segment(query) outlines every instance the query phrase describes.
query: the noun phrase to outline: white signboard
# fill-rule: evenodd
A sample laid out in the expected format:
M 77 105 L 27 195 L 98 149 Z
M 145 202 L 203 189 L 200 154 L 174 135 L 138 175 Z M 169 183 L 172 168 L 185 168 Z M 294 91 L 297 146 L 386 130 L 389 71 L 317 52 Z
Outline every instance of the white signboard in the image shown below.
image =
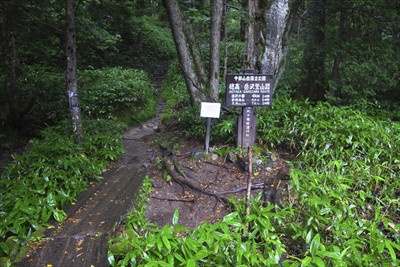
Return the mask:
M 201 111 L 200 115 L 201 117 L 214 118 L 218 118 L 220 117 L 220 113 L 221 105 L 220 103 L 202 102 L 201 105 Z

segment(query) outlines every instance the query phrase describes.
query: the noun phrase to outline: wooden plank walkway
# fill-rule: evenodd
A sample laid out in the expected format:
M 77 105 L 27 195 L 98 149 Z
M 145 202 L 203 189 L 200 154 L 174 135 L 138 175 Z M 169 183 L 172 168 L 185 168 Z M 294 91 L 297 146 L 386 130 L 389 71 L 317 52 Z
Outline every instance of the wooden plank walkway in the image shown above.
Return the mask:
M 151 165 L 156 153 L 147 143 L 146 141 L 158 126 L 157 118 L 140 127 L 132 129 L 124 135 L 124 146 L 126 151 L 118 162 L 105 172 L 104 179 L 81 194 L 74 205 L 70 205 L 66 210 L 68 216 L 66 220 L 46 232 L 43 242 L 28 254 L 18 265 L 26 267 L 97 267 L 109 266 L 107 258 L 108 246 L 107 242 L 113 229 L 118 225 L 126 214 L 132 209 L 135 197 L 146 173 L 146 167 Z

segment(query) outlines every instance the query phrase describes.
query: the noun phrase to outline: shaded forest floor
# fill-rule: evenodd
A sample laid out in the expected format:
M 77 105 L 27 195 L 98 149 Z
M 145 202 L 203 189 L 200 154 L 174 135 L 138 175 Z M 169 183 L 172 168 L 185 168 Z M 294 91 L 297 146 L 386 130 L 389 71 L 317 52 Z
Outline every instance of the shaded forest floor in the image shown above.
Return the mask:
M 247 169 L 247 158 L 240 159 L 240 155 L 231 153 L 226 156 L 220 156 L 213 153 L 203 154 L 203 143 L 199 141 L 181 139 L 176 150 L 172 152 L 160 146 L 158 158 L 158 167 L 152 169 L 148 175 L 153 181 L 153 191 L 148 204 L 147 219 L 161 227 L 166 224 L 171 224 L 175 209 L 179 211 L 179 223 L 191 230 L 205 222 L 211 223 L 221 219 L 231 211 L 229 205 L 227 205 L 228 199 L 234 196 L 238 199 L 245 198 L 249 173 Z M 290 159 L 292 155 L 282 152 L 280 156 L 275 154 L 263 155 L 262 159 L 254 158 L 253 163 L 254 168 L 251 181 L 253 186 L 252 191 L 253 197 L 264 190 L 265 200 L 279 204 L 284 200 L 290 200 L 290 193 L 286 184 L 289 168 L 287 161 L 282 158 Z M 161 139 L 168 141 L 168 137 L 164 135 Z

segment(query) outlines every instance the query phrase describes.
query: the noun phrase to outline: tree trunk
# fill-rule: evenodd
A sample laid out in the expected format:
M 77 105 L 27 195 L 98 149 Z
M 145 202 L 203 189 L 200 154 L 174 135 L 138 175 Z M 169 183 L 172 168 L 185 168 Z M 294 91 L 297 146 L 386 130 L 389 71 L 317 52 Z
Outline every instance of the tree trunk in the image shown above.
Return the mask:
M 69 100 L 70 110 L 70 114 L 72 122 L 73 131 L 75 135 L 76 142 L 79 143 L 83 141 L 83 133 L 79 100 L 77 81 L 76 68 L 77 68 L 76 61 L 76 36 L 75 19 L 75 15 L 74 0 L 65 0 L 66 8 L 66 37 L 67 43 L 66 48 L 67 66 L 66 79 L 66 83 Z
M 17 71 L 16 73 L 18 59 L 17 58 L 17 50 L 16 50 L 14 37 L 11 26 L 9 20 L 8 9 L 8 5 L 6 1 L 0 1 L 0 21 L 1 41 L 2 56 L 4 57 L 5 69 L 4 101 L 5 109 L 6 121 L 6 125 L 10 126 L 15 124 L 18 119 L 16 92 L 17 84 Z
M 220 65 L 220 50 L 221 34 L 221 30 L 223 11 L 223 0 L 213 0 L 212 13 L 211 36 L 210 61 L 210 74 L 209 83 L 210 93 L 210 97 L 216 101 L 218 101 L 219 85 L 219 81 L 220 71 L 219 73 Z
M 304 53 L 304 77 L 297 93 L 297 98 L 301 97 L 308 98 L 312 101 L 316 101 L 325 100 L 325 93 L 327 92 L 327 88 L 325 80 L 325 69 L 324 65 L 325 55 L 324 49 L 325 43 L 325 34 L 324 30 L 325 26 L 325 1 L 317 0 L 310 0 L 307 4 L 307 10 L 309 18 L 308 23 L 308 34 L 306 46 Z
M 288 13 L 289 9 L 288 0 L 274 0 L 271 5 L 269 9 L 265 12 L 264 17 L 265 22 L 266 26 L 266 31 L 264 36 L 265 49 L 262 60 L 262 73 L 273 75 L 275 80 L 275 84 L 277 84 L 276 80 L 281 69 L 281 64 L 285 56 L 286 52 L 284 45 L 285 32 L 287 28 L 288 24 Z
M 329 88 L 329 95 L 334 98 L 339 92 L 340 94 L 340 84 L 339 79 L 340 71 L 340 67 L 342 60 L 343 46 L 344 40 L 346 35 L 345 22 L 347 18 L 347 8 L 340 5 L 339 10 L 339 26 L 337 34 L 338 42 L 337 40 L 338 45 L 336 54 L 333 62 L 331 78 L 331 85 Z
M 256 52 L 256 24 L 255 26 L 256 13 L 258 9 L 258 0 L 248 0 L 248 12 L 249 18 L 246 24 L 245 29 L 246 51 L 245 49 L 244 68 L 246 69 L 255 70 L 256 66 L 257 57 Z
M 195 42 L 190 42 L 190 36 L 194 37 L 191 32 L 189 32 L 188 26 L 181 12 L 178 2 L 175 0 L 162 0 L 167 11 L 177 51 L 180 64 L 191 101 L 192 104 L 200 101 L 206 98 L 204 91 L 204 84 L 202 84 L 198 74 L 198 73 L 203 71 L 202 65 L 199 61 L 198 50 Z M 195 67 L 197 62 L 197 68 Z

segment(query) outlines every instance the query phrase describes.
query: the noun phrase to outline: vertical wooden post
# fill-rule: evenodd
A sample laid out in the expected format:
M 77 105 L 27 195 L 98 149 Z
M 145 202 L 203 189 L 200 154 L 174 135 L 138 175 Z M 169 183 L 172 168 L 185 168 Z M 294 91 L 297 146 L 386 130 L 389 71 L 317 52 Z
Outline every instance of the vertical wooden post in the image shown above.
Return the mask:
M 245 147 L 251 146 L 255 144 L 256 136 L 256 123 L 257 118 L 254 112 L 254 108 L 251 106 L 247 106 L 242 108 L 242 114 L 239 116 L 238 121 L 238 133 L 237 146 L 247 148 Z M 254 74 L 256 70 L 252 69 L 248 69 L 243 72 L 246 74 Z
M 252 160 L 253 162 L 252 155 L 252 147 L 250 146 L 248 146 L 248 178 L 247 183 L 246 202 L 246 207 L 245 214 L 248 215 L 250 214 L 251 204 L 250 200 L 251 198 L 251 190 L 252 184 L 253 168 L 252 170 L 253 165 Z M 247 226 L 248 228 L 248 225 Z
M 204 153 L 207 154 L 209 153 L 209 144 L 210 140 L 211 124 L 211 118 L 207 117 L 206 122 L 206 132 L 205 145 L 205 149 Z

